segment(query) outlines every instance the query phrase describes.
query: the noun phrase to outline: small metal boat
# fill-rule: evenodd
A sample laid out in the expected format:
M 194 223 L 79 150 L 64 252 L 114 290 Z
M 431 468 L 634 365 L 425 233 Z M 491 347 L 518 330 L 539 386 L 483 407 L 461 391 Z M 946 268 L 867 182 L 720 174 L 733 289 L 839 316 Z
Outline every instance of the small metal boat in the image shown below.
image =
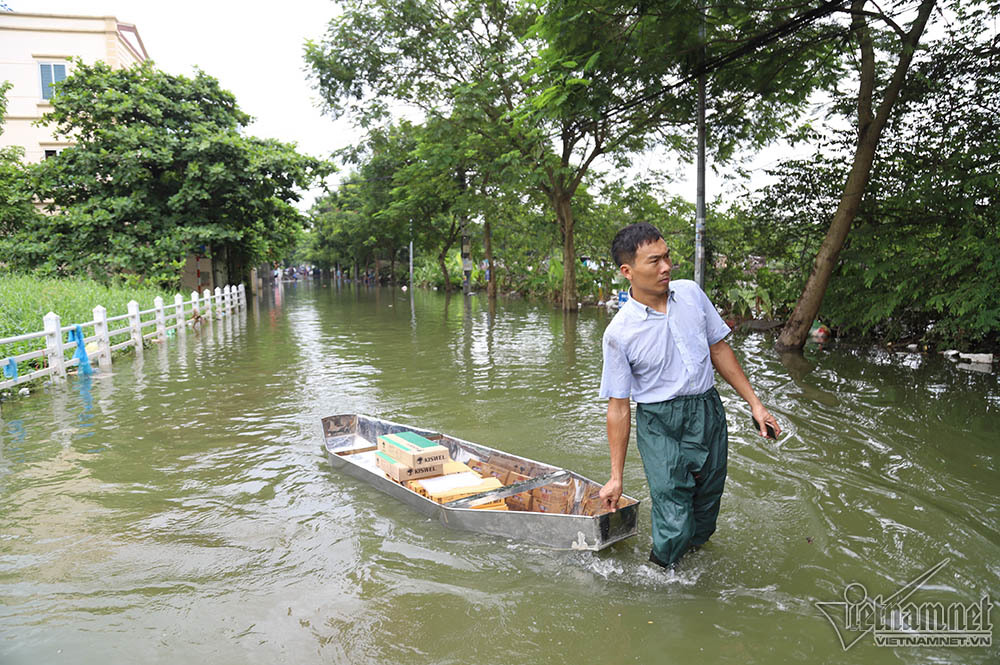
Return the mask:
M 429 430 L 358 414 L 345 414 L 323 418 L 324 449 L 331 464 L 336 469 L 370 484 L 447 526 L 529 542 L 557 549 L 596 551 L 636 534 L 638 500 L 624 495 L 616 511 L 589 515 L 594 505 L 587 502 L 602 485 L 573 472 Z M 376 464 L 377 437 L 406 431 L 413 432 L 448 448 L 453 460 L 470 464 L 485 462 L 502 467 L 522 470 L 527 479 L 505 487 L 441 504 L 389 478 Z M 540 512 L 520 510 L 488 510 L 474 507 L 554 484 L 572 487 L 565 509 L 561 512 Z

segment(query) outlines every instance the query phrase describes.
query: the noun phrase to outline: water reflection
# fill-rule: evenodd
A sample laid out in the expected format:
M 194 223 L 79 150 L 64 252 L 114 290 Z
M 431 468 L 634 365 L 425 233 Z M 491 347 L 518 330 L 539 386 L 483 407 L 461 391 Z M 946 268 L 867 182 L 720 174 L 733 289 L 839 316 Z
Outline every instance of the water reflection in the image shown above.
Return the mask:
M 359 482 L 332 472 L 318 450 L 318 418 L 336 413 L 363 412 L 430 427 L 605 480 L 608 466 L 603 404 L 598 398 L 601 336 L 610 316 L 601 309 L 565 315 L 545 305 L 348 284 L 305 283 L 268 289 L 250 315 L 215 318 L 144 355 L 115 361 L 113 376 L 98 374 L 5 405 L 0 437 L 0 630 L 17 638 L 0 643 L 0 659 L 5 663 L 43 662 L 72 645 L 75 663 L 106 662 L 109 644 L 145 660 L 205 658 L 220 662 L 297 659 L 342 662 L 507 662 L 511 657 L 536 662 L 693 660 L 722 663 L 947 661 L 952 656 L 931 650 L 854 650 L 844 653 L 813 601 L 838 599 L 850 581 L 889 592 L 920 567 L 953 557 L 927 593 L 944 602 L 975 599 L 1000 583 L 995 449 L 1000 395 L 995 376 L 966 373 L 932 356 L 915 363 L 899 355 L 831 346 L 796 357 L 779 356 L 763 336 L 737 337 L 732 342 L 755 386 L 787 427 L 781 441 L 763 441 L 753 433 L 745 405 L 727 386 L 719 384 L 731 432 L 730 472 L 719 530 L 710 543 L 671 573 L 648 565 L 648 512 L 640 516 L 640 536 L 595 555 L 554 551 L 448 529 Z M 634 449 L 626 462 L 626 489 L 646 500 L 642 467 Z M 995 662 L 997 651 L 967 651 L 962 662 Z

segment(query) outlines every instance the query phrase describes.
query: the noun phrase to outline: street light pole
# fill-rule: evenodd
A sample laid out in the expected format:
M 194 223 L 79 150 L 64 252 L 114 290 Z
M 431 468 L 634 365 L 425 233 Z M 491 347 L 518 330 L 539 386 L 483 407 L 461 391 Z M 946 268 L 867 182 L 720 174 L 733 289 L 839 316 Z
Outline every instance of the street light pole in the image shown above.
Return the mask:
M 701 62 L 703 68 L 698 80 L 697 141 L 696 224 L 694 279 L 700 288 L 704 289 L 705 258 L 705 231 L 706 213 L 705 190 L 706 133 L 705 122 L 706 92 L 706 76 L 704 69 L 706 57 L 705 40 L 706 36 L 705 25 L 705 9 L 704 0 L 700 0 L 699 4 L 702 14 L 700 27 L 701 47 Z

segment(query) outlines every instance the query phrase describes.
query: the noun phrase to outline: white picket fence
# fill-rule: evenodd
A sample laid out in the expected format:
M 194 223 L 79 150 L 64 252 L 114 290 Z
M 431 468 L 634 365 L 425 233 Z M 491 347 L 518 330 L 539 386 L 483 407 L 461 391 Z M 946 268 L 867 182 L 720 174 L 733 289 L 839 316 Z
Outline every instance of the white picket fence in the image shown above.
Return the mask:
M 186 312 L 206 318 L 226 316 L 239 310 L 245 310 L 247 305 L 245 288 L 242 283 L 237 286 L 216 287 L 214 294 L 206 289 L 201 296 L 194 290 L 189 301 L 185 301 L 181 294 L 175 295 L 173 305 L 165 305 L 162 297 L 155 297 L 153 308 L 140 311 L 136 300 L 128 302 L 126 314 L 108 318 L 106 308 L 100 305 L 93 308 L 94 320 L 63 326 L 59 315 L 51 312 L 43 317 L 44 331 L 0 339 L 0 369 L 12 359 L 20 368 L 22 363 L 38 358 L 45 358 L 44 368 L 21 374 L 15 379 L 4 379 L 0 370 L 0 389 L 48 376 L 57 381 L 65 380 L 68 368 L 80 364 L 77 358 L 66 359 L 66 352 L 75 353 L 76 345 L 64 342 L 65 335 L 77 326 L 93 329 L 94 334 L 84 339 L 85 344 L 97 342 L 97 352 L 88 354 L 91 362 L 95 361 L 100 369 L 110 369 L 113 351 L 130 347 L 141 349 L 144 340 L 155 338 L 164 342 L 170 329 L 183 335 L 187 323 Z M 8 357 L 3 355 L 4 345 L 41 338 L 45 339 L 46 348 Z M 129 339 L 113 344 L 113 339 L 127 335 Z M 120 327 L 112 327 L 120 322 L 128 322 Z M 141 317 L 150 315 L 154 317 L 144 321 Z M 155 327 L 153 331 L 143 332 L 147 327 Z

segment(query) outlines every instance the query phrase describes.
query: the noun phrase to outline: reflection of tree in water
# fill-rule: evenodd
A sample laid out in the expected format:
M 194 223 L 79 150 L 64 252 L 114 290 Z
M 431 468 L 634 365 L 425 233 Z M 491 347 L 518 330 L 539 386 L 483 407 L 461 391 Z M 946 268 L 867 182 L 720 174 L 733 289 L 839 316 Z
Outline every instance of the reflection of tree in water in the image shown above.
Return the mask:
M 839 401 L 836 395 L 815 386 L 804 380 L 815 369 L 815 365 L 808 360 L 800 351 L 778 352 L 779 360 L 788 372 L 789 376 L 802 392 L 790 396 L 797 396 L 812 400 L 827 406 L 835 407 L 839 405 Z

